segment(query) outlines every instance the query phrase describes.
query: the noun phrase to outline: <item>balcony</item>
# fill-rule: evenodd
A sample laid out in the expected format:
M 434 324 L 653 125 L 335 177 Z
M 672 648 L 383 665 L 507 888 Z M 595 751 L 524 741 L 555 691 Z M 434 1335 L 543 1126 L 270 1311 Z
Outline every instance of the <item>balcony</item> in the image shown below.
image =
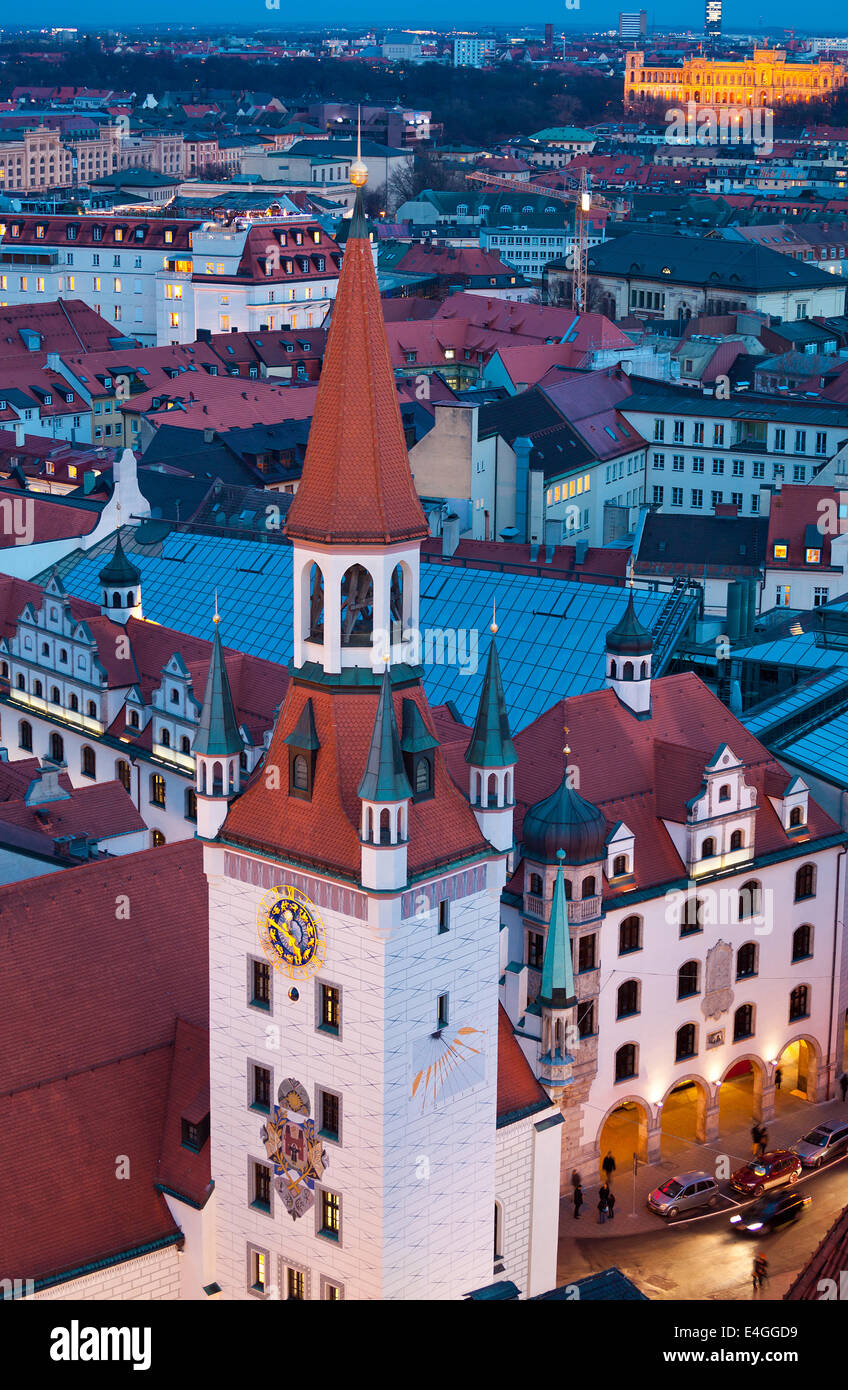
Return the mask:
M 591 897 L 566 902 L 568 919 L 571 924 L 581 924 L 600 917 L 602 908 L 602 895 L 595 895 Z M 523 914 L 545 924 L 550 920 L 551 900 L 528 894 L 524 898 L 525 906 Z

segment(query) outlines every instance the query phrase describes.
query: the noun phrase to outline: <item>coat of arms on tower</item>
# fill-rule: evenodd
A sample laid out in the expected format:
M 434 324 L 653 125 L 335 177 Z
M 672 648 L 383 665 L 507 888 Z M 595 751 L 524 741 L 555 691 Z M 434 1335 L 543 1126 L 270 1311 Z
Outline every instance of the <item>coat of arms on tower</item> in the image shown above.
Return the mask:
M 310 1105 L 306 1089 L 292 1077 L 280 1084 L 278 1095 L 279 1103 L 273 1107 L 270 1119 L 261 1129 L 261 1139 L 274 1166 L 274 1183 L 276 1191 L 294 1221 L 313 1207 L 315 1182 L 321 1179 L 329 1161 L 315 1127 L 315 1122 L 309 1117 Z

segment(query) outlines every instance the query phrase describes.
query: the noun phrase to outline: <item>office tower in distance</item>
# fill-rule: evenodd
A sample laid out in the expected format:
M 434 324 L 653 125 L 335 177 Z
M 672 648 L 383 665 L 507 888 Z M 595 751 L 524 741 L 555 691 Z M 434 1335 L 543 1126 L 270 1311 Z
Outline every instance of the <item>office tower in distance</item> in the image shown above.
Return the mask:
M 644 9 L 637 12 L 619 13 L 618 38 L 625 39 L 638 38 L 647 34 L 647 13 Z

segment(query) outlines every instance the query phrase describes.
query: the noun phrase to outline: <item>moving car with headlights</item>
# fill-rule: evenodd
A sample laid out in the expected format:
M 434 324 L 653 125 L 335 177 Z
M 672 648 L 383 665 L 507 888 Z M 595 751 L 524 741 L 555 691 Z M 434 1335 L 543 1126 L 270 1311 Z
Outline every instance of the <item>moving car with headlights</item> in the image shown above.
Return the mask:
M 834 1157 L 845 1154 L 848 1150 L 848 1121 L 830 1121 L 817 1125 L 792 1147 L 805 1167 L 817 1168 L 823 1163 Z
M 736 1191 L 748 1196 L 760 1197 L 767 1189 L 795 1183 L 802 1172 L 802 1164 L 797 1154 L 789 1150 L 775 1150 L 766 1153 L 733 1173 L 730 1179 L 730 1186 Z
M 673 1177 L 649 1195 L 647 1203 L 650 1209 L 663 1216 L 672 1218 L 683 1212 L 714 1205 L 719 1195 L 718 1185 L 715 1179 L 705 1172 L 695 1171 Z
M 759 1199 L 743 1212 L 734 1214 L 730 1219 L 730 1223 L 736 1232 L 758 1234 L 772 1231 L 786 1225 L 794 1223 L 811 1203 L 812 1198 L 796 1191 L 784 1191 L 770 1194 Z

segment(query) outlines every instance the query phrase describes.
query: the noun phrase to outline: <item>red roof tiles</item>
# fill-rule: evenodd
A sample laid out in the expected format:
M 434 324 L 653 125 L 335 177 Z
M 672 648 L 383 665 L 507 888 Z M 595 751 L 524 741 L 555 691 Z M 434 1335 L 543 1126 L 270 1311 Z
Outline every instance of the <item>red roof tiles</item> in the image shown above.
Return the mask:
M 170 1117 L 204 1083 L 202 1031 L 208 1026 L 208 903 L 200 843 L 186 841 L 0 888 L 0 932 L 4 945 L 4 1007 L 0 1014 L 0 1052 L 4 1058 L 0 1116 L 0 1204 L 3 1210 L 3 1256 L 8 1268 L 27 1277 L 48 1278 L 179 1234 L 155 1183 L 167 1173 L 176 1189 L 197 1200 L 208 1183 L 208 1149 L 180 1168 L 174 1157 Z M 50 1167 L 50 1199 L 46 1202 L 42 1178 L 45 1148 L 50 1135 L 61 1135 L 61 1155 Z M 129 1156 L 129 1176 L 116 1182 L 117 1155 Z
M 519 841 L 526 809 L 554 791 L 563 775 L 562 728 L 567 723 L 573 763 L 580 769 L 580 794 L 602 810 L 610 829 L 620 820 L 635 834 L 635 888 L 653 887 L 684 876 L 686 870 L 663 821 L 686 822 L 686 802 L 701 792 L 704 768 L 723 742 L 746 764 L 745 779 L 758 788 L 755 851 L 757 855 L 785 849 L 791 843 L 769 799 L 788 784 L 790 777 L 768 751 L 692 672 L 658 678 L 652 684 L 651 718 L 639 720 L 608 688 L 559 702 L 514 738 L 519 759 L 516 781 L 516 836 Z M 839 833 L 839 827 L 810 799 L 808 821 L 810 841 Z
M 499 1124 L 504 1124 L 530 1110 L 540 1110 L 551 1105 L 550 1098 L 535 1076 L 514 1034 L 512 1025 L 504 1008 L 499 1003 L 498 1010 L 497 1097 L 497 1115 Z
M 286 528 L 289 538 L 329 543 L 337 541 L 381 544 L 423 538 L 428 534 L 428 526 L 412 480 L 369 240 L 362 236 L 348 236 L 301 480 L 289 509 Z
M 244 793 L 233 803 L 222 832 L 222 838 L 313 865 L 352 879 L 359 878 L 361 859 L 359 833 L 361 806 L 357 790 L 366 762 L 376 713 L 379 687 L 329 690 L 294 681 L 283 705 L 265 761 Z M 434 797 L 410 805 L 408 865 L 411 874 L 488 851 L 468 802 L 453 782 L 440 750 L 435 751 Z M 306 702 L 311 697 L 319 744 L 311 802 L 288 794 L 288 748 L 284 739 L 294 730 Z M 398 727 L 402 727 L 402 699 L 414 699 L 429 730 L 435 732 L 424 692 L 419 684 L 395 690 L 394 699 Z M 269 768 L 278 768 L 280 789 L 269 787 Z

